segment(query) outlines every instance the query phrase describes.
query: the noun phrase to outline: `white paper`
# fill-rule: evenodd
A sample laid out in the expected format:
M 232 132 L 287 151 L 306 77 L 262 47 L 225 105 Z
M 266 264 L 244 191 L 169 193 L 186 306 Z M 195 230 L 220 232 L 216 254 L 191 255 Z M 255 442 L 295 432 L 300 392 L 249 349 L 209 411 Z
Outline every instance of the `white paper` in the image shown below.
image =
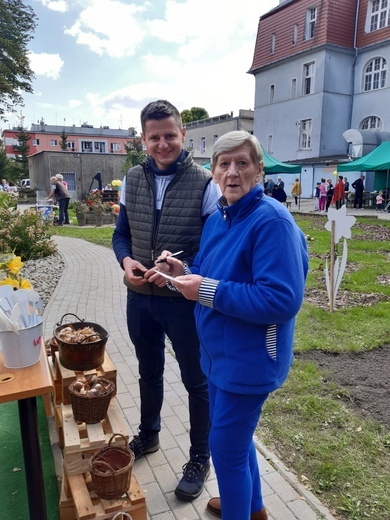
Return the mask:
M 156 272 L 162 276 L 166 279 L 172 281 L 174 281 L 179 284 L 183 284 L 184 283 L 171 276 L 165 273 L 160 271 L 157 269 L 152 269 Z

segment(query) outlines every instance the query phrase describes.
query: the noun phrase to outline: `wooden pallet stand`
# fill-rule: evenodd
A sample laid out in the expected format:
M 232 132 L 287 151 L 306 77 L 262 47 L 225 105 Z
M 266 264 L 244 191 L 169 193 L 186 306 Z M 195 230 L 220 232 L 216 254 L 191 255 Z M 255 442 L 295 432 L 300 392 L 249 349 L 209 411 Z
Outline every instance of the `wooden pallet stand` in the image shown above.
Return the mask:
M 62 366 L 59 359 L 59 353 L 55 352 L 54 364 L 50 363 L 52 369 L 55 388 L 55 399 L 54 401 L 56 405 L 63 404 L 71 404 L 71 396 L 69 390 L 69 385 L 78 378 L 95 375 L 105 378 L 113 382 L 116 388 L 117 371 L 106 351 L 105 354 L 104 363 L 99 367 L 95 369 L 87 371 L 76 371 L 70 370 Z M 114 396 L 116 391 L 115 389 Z
M 96 451 L 106 446 L 114 433 L 120 434 L 124 436 L 128 443 L 129 439 L 126 425 L 123 419 L 121 410 L 117 402 L 116 398 L 112 398 L 107 413 L 107 417 L 98 423 L 94 424 L 77 423 L 74 418 L 71 405 L 61 405 L 62 421 L 63 450 L 64 468 L 68 475 L 80 474 L 89 471 L 89 459 Z M 123 446 L 123 439 L 119 436 L 118 439 L 114 439 L 111 444 Z
M 146 520 L 146 504 L 144 494 L 134 476 L 131 476 L 131 483 L 128 492 L 119 499 L 113 500 L 100 499 L 93 490 L 91 477 L 89 473 L 67 476 L 64 474 L 62 485 L 59 509 L 60 511 L 60 520 L 86 520 L 90 519 L 101 520 L 105 520 L 112 519 L 115 513 L 122 512 L 130 514 L 133 520 Z

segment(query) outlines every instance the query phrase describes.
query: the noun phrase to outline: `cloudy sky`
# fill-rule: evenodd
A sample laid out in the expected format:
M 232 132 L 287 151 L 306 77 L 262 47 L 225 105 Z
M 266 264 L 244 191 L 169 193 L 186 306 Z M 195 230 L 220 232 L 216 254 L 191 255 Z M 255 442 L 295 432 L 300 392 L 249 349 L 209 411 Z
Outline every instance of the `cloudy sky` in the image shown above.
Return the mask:
M 32 68 L 35 74 L 33 95 L 24 95 L 25 107 L 10 117 L 5 127 L 18 125 L 17 115 L 24 115 L 24 127 L 30 128 L 31 124 L 42 119 L 48 124 L 69 125 L 87 123 L 96 126 L 107 125 L 111 128 L 127 128 L 133 125 L 139 133 L 139 112 L 150 100 L 161 98 L 168 99 L 181 110 L 197 106 L 205 108 L 211 117 L 232 112 L 238 116 L 238 109 L 254 109 L 254 76 L 247 74 L 252 62 L 259 17 L 279 4 L 279 0 L 244 0 L 240 3 L 220 0 L 28 0 L 38 18 L 38 26 L 29 47 Z

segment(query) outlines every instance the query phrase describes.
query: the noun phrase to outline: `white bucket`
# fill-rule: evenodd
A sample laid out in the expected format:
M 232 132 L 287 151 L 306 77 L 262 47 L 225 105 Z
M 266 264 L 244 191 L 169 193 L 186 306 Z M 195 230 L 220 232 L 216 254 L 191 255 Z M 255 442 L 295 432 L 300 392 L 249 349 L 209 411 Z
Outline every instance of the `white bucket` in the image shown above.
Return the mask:
M 20 329 L 18 333 L 11 331 L 0 331 L 0 346 L 5 367 L 12 369 L 28 367 L 38 362 L 40 358 L 43 323 L 43 317 L 37 317 L 40 323 L 24 329 Z

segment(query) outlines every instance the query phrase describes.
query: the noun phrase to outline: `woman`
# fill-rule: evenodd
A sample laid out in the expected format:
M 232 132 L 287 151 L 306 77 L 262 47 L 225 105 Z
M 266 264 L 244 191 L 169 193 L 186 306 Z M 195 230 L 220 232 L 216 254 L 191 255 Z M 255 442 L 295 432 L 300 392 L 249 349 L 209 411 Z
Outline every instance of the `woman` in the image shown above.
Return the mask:
M 336 184 L 334 188 L 331 204 L 333 204 L 337 207 L 335 208 L 339 210 L 344 202 L 345 194 L 345 189 L 343 180 L 343 176 L 339 176 Z
M 296 178 L 294 184 L 293 183 L 291 194 L 294 196 L 295 200 L 295 205 L 298 205 L 298 198 L 300 197 L 301 193 L 301 185 L 299 179 L 300 178 Z
M 199 250 L 191 270 L 165 250 L 162 254 L 158 269 L 176 277 L 171 284 L 188 299 L 197 301 L 195 314 L 200 344 L 201 366 L 208 379 L 209 389 L 211 427 L 209 440 L 221 498 L 212 498 L 206 507 L 210 513 L 225 520 L 268 520 L 261 493 L 260 476 L 253 437 L 265 401 L 270 393 L 280 387 L 287 377 L 293 358 L 293 338 L 295 317 L 302 303 L 308 262 L 305 238 L 284 206 L 270 197 L 264 196 L 263 189 L 259 181 L 263 167 L 261 147 L 256 138 L 245 131 L 234 131 L 220 137 L 214 145 L 211 168 L 213 179 L 220 187 L 222 196 L 218 202 L 218 209 L 206 221 Z

